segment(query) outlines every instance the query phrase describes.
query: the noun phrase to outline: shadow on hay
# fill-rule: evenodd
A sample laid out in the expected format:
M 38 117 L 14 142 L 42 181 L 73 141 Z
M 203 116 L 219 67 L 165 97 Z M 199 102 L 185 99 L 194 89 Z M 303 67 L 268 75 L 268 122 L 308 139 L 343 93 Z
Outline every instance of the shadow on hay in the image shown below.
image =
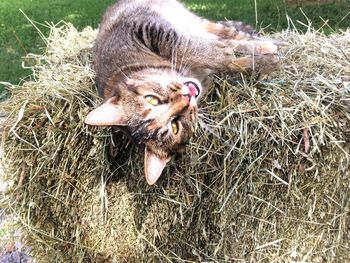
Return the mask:
M 192 251 L 186 248 L 186 243 L 194 242 L 198 249 L 204 250 L 207 246 L 209 240 L 204 238 L 198 238 L 203 228 L 209 228 L 210 223 L 211 233 L 214 227 L 210 221 L 217 216 L 210 213 L 205 213 L 205 211 L 214 211 L 214 206 L 210 200 L 210 191 L 205 191 L 198 195 L 196 188 L 181 181 L 190 179 L 186 177 L 192 175 L 188 172 L 190 166 L 193 173 L 198 164 L 179 154 L 174 157 L 170 165 L 167 166 L 162 176 L 157 185 L 152 187 L 148 186 L 144 178 L 143 161 L 143 150 L 135 146 L 121 131 L 113 130 L 111 138 L 111 142 L 106 145 L 106 150 L 112 171 L 107 180 L 107 184 L 115 184 L 122 181 L 126 186 L 128 193 L 132 195 L 132 203 L 136 206 L 133 213 L 134 225 L 137 231 L 142 234 L 148 244 L 143 251 L 151 251 L 158 247 L 166 246 L 181 257 L 189 259 L 193 257 Z M 205 176 L 201 182 L 204 185 L 210 185 L 211 180 L 209 176 Z M 159 255 L 155 255 L 155 258 L 162 259 L 161 254 L 158 250 Z M 146 260 L 148 256 L 146 254 L 143 259 Z M 218 236 L 220 231 L 216 229 Z

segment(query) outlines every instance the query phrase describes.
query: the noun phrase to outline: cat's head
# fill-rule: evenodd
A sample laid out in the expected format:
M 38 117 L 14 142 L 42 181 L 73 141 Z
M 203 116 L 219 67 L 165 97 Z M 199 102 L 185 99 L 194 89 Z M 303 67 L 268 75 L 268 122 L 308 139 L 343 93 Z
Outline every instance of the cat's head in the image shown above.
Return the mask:
M 145 174 L 148 184 L 152 185 L 157 181 L 167 163 L 173 154 L 184 151 L 186 145 L 194 133 L 194 129 L 197 122 L 197 102 L 202 90 L 200 83 L 196 79 L 184 77 L 173 72 L 169 72 L 164 70 L 148 70 L 131 74 L 126 81 L 116 83 L 105 89 L 105 97 L 108 98 L 103 104 L 89 113 L 85 120 L 86 124 L 101 126 L 120 126 L 127 130 L 136 144 L 144 146 L 145 150 Z

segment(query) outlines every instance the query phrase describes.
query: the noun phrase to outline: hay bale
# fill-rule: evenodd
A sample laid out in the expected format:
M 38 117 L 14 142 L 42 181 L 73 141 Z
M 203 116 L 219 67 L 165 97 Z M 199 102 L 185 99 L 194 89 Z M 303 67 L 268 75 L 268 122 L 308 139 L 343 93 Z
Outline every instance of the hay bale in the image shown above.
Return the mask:
M 173 160 L 156 186 L 148 187 L 143 177 L 142 155 L 120 134 L 112 134 L 110 129 L 86 127 L 83 123 L 84 117 L 90 108 L 100 103 L 93 85 L 94 73 L 91 67 L 91 48 L 96 31 L 88 28 L 79 33 L 71 24 L 52 28 L 45 54 L 40 56 L 30 55 L 35 61 L 33 68 L 33 81 L 26 82 L 20 87 L 11 86 L 13 96 L 7 101 L 6 110 L 11 113 L 5 129 L 6 137 L 4 142 L 7 179 L 10 185 L 6 201 L 7 209 L 17 215 L 28 244 L 32 247 L 33 257 L 40 262 L 173 262 L 194 261 L 231 262 L 235 261 L 264 262 L 343 262 L 350 261 L 349 144 L 350 122 L 350 88 L 345 80 L 350 63 L 350 30 L 328 36 L 311 29 L 304 35 L 292 30 L 273 35 L 291 43 L 284 53 L 285 66 L 269 80 L 255 82 L 248 79 L 234 81 L 224 77 L 217 77 L 212 89 L 202 100 L 200 114 L 201 120 L 196 136 L 185 153 Z

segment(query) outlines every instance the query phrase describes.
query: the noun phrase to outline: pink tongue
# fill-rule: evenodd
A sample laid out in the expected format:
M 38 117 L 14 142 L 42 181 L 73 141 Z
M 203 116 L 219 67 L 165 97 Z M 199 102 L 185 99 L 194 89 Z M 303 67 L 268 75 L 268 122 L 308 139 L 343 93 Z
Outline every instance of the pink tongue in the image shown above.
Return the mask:
M 188 86 L 188 92 L 190 93 L 188 93 L 191 97 L 195 97 L 197 94 L 197 90 L 195 86 L 193 84 L 189 83 Z

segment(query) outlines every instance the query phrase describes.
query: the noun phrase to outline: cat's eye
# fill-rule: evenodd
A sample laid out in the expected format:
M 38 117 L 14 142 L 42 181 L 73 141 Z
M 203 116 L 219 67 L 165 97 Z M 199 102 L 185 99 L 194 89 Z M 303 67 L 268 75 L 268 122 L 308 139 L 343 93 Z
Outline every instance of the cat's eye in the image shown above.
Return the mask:
M 160 102 L 159 98 L 158 98 L 155 96 L 151 95 L 147 95 L 146 97 L 145 95 L 145 100 L 149 103 L 154 106 L 156 106 L 160 104 Z
M 172 131 L 174 135 L 177 135 L 179 131 L 179 128 L 177 122 L 173 121 L 172 120 L 171 125 Z

